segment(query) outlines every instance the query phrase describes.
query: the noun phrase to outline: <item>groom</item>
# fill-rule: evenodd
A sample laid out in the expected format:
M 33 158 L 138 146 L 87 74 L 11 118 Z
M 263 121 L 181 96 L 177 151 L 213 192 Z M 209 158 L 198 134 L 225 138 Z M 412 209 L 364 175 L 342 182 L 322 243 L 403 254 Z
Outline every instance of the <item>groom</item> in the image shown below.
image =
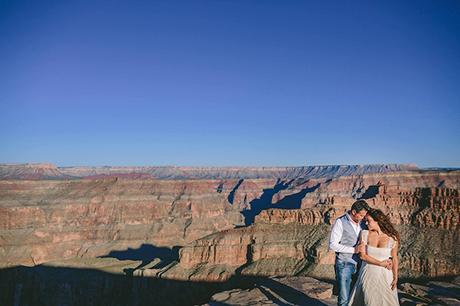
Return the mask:
M 362 200 L 355 201 L 350 210 L 342 216 L 336 219 L 332 227 L 329 243 L 329 249 L 336 252 L 335 267 L 335 271 L 338 288 L 338 306 L 348 305 L 352 276 L 357 270 L 357 266 L 360 259 L 358 255 L 359 249 L 357 244 L 359 235 L 364 226 L 363 222 L 361 222 L 369 210 L 370 209 L 366 201 Z

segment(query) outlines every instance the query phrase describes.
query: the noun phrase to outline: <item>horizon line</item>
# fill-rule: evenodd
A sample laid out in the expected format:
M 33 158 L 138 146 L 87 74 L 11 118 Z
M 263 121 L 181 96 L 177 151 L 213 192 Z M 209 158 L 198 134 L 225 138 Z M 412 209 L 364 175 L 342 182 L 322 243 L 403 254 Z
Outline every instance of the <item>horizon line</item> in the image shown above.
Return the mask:
M 324 164 L 320 163 L 316 164 L 292 165 L 278 165 L 274 166 L 270 165 L 197 165 L 171 164 L 157 165 L 153 164 L 133 165 L 113 165 L 109 164 L 89 165 L 90 164 L 82 165 L 61 165 L 51 162 L 22 162 L 18 163 L 0 162 L 0 166 L 28 166 L 49 165 L 58 168 L 83 167 L 123 167 L 127 168 L 132 167 L 170 167 L 193 168 L 289 168 L 310 167 L 314 167 L 318 166 L 322 167 L 339 166 L 405 166 L 419 168 L 457 168 L 455 167 L 444 166 L 426 167 L 420 167 L 415 163 L 365 163 L 355 164 L 357 163 Z

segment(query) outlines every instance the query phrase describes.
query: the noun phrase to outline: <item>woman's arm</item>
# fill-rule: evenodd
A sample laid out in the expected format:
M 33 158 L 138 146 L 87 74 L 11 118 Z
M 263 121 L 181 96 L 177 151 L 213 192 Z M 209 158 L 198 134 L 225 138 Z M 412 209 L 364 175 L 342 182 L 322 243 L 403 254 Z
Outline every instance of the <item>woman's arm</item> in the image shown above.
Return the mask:
M 362 249 L 360 249 L 359 255 L 361 259 L 369 264 L 377 265 L 383 267 L 388 268 L 386 269 L 391 269 L 389 266 L 389 262 L 386 260 L 382 261 L 378 260 L 371 256 L 367 254 L 365 247 L 365 245 L 363 245 Z
M 362 231 L 360 237 L 358 244 L 358 252 L 360 259 L 370 264 L 381 266 L 391 270 L 391 266 L 392 262 L 391 260 L 386 260 L 382 261 L 378 260 L 371 256 L 367 254 L 366 247 L 367 242 L 368 238 L 368 232 L 365 233 L 367 234 L 364 234 L 364 231 Z M 366 235 L 366 237 L 362 237 L 364 236 L 362 235 Z
M 398 248 L 398 241 L 395 241 L 395 245 L 393 247 L 391 252 L 392 260 L 392 264 L 393 280 L 391 284 L 391 289 L 393 290 L 395 289 L 397 285 L 398 275 L 398 264 L 399 264 L 397 252 Z

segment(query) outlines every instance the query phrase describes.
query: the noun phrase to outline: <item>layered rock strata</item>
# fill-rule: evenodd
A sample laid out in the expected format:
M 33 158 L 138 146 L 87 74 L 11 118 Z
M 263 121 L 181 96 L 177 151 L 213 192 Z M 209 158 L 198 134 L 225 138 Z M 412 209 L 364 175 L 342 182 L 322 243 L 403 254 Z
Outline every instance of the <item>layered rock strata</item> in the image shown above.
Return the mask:
M 167 272 L 161 269 L 157 272 L 166 277 L 224 280 L 234 273 L 270 275 L 291 275 L 300 273 L 331 277 L 333 256 L 327 250 L 327 236 L 332 222 L 358 198 L 366 199 L 372 206 L 384 210 L 400 228 L 403 237 L 401 269 L 409 276 L 437 276 L 459 273 L 458 235 L 460 171 L 411 171 L 406 172 L 358 175 L 336 178 L 294 179 L 163 180 L 118 178 L 32 181 L 28 180 L 0 180 L 0 261 L 2 265 L 28 264 L 33 265 L 52 260 L 78 257 L 89 258 L 106 255 L 115 250 L 139 249 L 144 245 L 163 247 L 185 246 L 180 252 L 179 265 L 168 265 Z
M 107 254 L 112 250 L 138 247 L 142 244 L 149 244 L 157 246 L 179 246 L 209 234 L 244 224 L 243 217 L 240 212 L 241 207 L 231 205 L 228 200 L 230 190 L 218 190 L 222 182 L 209 180 L 192 181 L 136 180 L 110 178 L 101 180 L 41 181 L 0 181 L 0 263 L 4 265 L 25 264 L 33 265 L 56 259 L 78 257 L 93 257 Z M 245 185 L 248 202 L 251 196 L 257 196 L 262 188 L 274 183 L 269 181 Z M 228 185 L 236 185 L 235 181 Z
M 202 238 L 184 247 L 181 251 L 179 265 L 167 272 L 175 277 L 191 275 L 195 278 L 213 278 L 212 265 L 226 266 L 235 273 L 262 275 L 290 275 L 303 274 L 333 279 L 333 270 L 334 254 L 327 251 L 329 227 L 336 217 L 344 213 L 356 199 L 362 198 L 367 200 L 372 207 L 381 209 L 389 215 L 401 233 L 402 244 L 399 250 L 401 277 L 434 277 L 460 275 L 460 254 L 457 246 L 460 242 L 459 222 L 460 218 L 459 172 L 431 173 L 408 173 L 346 177 L 321 182 L 319 187 L 306 194 L 300 201 L 301 209 L 269 209 L 261 211 L 255 218 L 255 223 L 249 227 L 229 230 Z M 290 197 L 292 203 L 300 200 L 293 196 L 316 185 L 319 181 L 311 180 L 306 182 L 284 189 L 272 197 L 272 207 L 287 205 L 286 199 Z M 220 272 L 220 276 L 231 275 Z

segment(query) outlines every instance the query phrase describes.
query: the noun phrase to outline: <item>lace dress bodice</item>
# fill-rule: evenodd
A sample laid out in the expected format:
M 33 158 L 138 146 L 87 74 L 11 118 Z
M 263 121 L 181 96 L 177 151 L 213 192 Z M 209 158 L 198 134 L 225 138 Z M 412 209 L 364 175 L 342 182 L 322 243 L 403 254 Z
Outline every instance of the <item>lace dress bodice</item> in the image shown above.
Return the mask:
M 375 247 L 368 244 L 368 239 L 369 231 L 365 230 L 363 230 L 361 234 L 361 241 L 365 243 L 366 245 L 367 254 L 379 260 L 385 260 L 390 258 L 392 249 L 393 248 L 395 244 L 395 240 L 391 237 L 390 237 L 388 242 L 387 247 Z

